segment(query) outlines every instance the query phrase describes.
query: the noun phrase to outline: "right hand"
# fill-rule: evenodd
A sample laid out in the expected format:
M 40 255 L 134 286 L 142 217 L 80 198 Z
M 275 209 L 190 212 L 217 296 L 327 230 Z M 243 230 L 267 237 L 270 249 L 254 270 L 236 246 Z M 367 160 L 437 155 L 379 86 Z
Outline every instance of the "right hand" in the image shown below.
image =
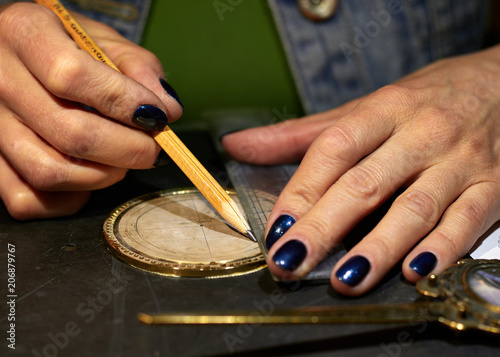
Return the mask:
M 43 218 L 73 214 L 87 202 L 91 191 L 109 186 L 121 180 L 128 169 L 143 169 L 152 167 L 160 149 L 152 137 L 132 121 L 141 105 L 155 106 L 156 114 L 164 112 L 171 123 L 182 115 L 183 107 L 161 86 L 164 72 L 160 62 L 153 54 L 127 40 L 108 26 L 75 14 L 75 18 L 93 39 L 121 70 L 123 74 L 96 60 L 78 47 L 65 31 L 59 19 L 49 9 L 27 2 L 0 6 L 0 153 L 0 196 L 11 216 L 17 219 Z M 166 124 L 166 118 L 160 118 L 160 124 Z M 83 105 L 96 109 L 90 110 Z

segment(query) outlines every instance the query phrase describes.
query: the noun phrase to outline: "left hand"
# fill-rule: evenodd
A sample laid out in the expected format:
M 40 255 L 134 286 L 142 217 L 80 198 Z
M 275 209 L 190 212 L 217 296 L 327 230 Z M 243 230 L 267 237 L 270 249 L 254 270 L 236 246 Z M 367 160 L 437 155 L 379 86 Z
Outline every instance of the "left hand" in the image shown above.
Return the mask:
M 258 164 L 275 164 L 303 159 L 297 171 L 278 198 L 267 224 L 268 266 L 275 275 L 284 279 L 296 279 L 305 275 L 325 257 L 359 221 L 378 207 L 401 187 L 406 187 L 377 226 L 339 261 L 332 273 L 331 282 L 336 290 L 346 295 L 361 295 L 375 287 L 394 265 L 403 259 L 403 274 L 412 283 L 431 273 L 438 273 L 465 255 L 476 241 L 500 216 L 500 47 L 495 47 L 478 53 L 439 61 L 371 94 L 324 113 L 265 127 L 251 129 L 225 136 L 222 142 L 226 150 L 238 160 Z

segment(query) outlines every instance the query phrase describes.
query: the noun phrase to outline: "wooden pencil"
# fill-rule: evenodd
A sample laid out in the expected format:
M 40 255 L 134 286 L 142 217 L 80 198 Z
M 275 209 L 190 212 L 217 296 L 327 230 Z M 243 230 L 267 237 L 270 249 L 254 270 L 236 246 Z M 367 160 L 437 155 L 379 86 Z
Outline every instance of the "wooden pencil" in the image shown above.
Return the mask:
M 165 151 L 186 175 L 194 185 L 205 197 L 210 203 L 228 223 L 254 241 L 257 241 L 252 233 L 249 225 L 245 217 L 234 201 L 229 195 L 203 166 L 170 128 L 167 125 L 164 130 L 160 132 L 152 132 L 151 134 L 156 141 Z M 81 49 L 86 51 L 98 60 L 121 72 L 118 68 L 97 45 L 78 23 L 58 0 L 35 0 L 37 3 L 46 7 L 56 14 L 62 22 L 66 30 Z

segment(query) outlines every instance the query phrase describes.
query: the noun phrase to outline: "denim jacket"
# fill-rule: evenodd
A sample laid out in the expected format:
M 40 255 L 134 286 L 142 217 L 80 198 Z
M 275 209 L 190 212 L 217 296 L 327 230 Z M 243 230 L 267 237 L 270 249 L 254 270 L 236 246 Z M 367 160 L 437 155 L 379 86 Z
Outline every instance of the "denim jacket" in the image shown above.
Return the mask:
M 308 19 L 299 11 L 295 0 L 269 0 L 305 111 L 309 113 L 321 112 L 373 91 L 400 78 L 404 75 L 441 58 L 471 52 L 481 48 L 486 26 L 487 0 L 340 0 L 336 11 L 331 18 L 323 22 L 316 22 Z
M 59 0 L 67 9 L 76 11 L 96 20 L 107 24 L 112 27 L 125 37 L 134 42 L 139 43 L 141 39 L 143 30 L 147 21 L 149 11 L 152 0 L 63 0 Z M 15 2 L 11 0 L 0 0 L 0 5 Z
M 296 0 L 268 0 L 306 113 L 314 113 L 332 108 L 349 100 L 366 94 L 440 58 L 471 52 L 480 49 L 483 43 L 487 13 L 487 0 L 340 0 L 333 17 L 321 22 L 308 19 L 301 13 Z M 135 42 L 139 43 L 152 0 L 62 0 L 69 9 L 76 10 L 116 28 L 122 35 Z

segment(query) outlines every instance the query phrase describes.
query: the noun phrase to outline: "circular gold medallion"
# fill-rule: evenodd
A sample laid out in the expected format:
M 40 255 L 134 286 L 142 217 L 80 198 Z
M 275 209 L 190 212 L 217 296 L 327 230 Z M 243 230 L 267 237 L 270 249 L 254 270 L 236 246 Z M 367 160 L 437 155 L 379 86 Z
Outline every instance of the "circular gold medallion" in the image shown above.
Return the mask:
M 257 244 L 227 225 L 199 191 L 194 189 L 186 189 L 166 190 L 138 197 L 125 203 L 110 214 L 103 227 L 105 239 L 111 251 L 121 259 L 133 266 L 167 276 L 212 278 L 241 275 L 265 268 L 265 260 Z M 267 212 L 272 209 L 275 199 L 269 196 L 262 202 L 269 207 L 263 207 Z M 239 205 L 239 200 L 233 191 L 228 192 Z

